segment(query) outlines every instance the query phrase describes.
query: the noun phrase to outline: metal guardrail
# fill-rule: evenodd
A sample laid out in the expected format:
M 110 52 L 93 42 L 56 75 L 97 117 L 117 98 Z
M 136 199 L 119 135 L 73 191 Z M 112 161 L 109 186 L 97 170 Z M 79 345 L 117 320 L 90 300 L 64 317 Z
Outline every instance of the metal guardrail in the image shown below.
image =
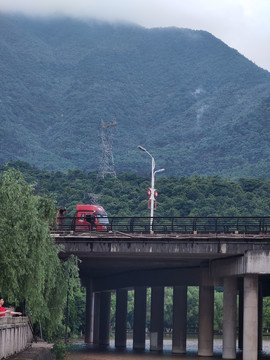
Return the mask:
M 249 234 L 270 233 L 270 216 L 264 217 L 153 217 L 153 233 L 178 233 L 188 234 L 219 233 L 242 233 Z M 99 225 L 92 226 L 85 223 L 81 224 L 73 217 L 64 217 L 66 218 L 61 218 L 56 227 L 51 230 L 68 232 L 72 231 L 77 232 L 89 232 L 96 231 L 100 232 L 115 231 L 129 233 L 150 233 L 150 217 L 110 217 L 106 218 L 107 224 L 104 222 Z

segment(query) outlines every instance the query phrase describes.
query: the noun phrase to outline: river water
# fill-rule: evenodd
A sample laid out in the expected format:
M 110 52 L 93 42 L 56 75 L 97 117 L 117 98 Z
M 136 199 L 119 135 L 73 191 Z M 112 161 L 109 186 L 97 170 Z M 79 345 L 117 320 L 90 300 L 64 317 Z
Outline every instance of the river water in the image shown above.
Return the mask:
M 145 351 L 134 351 L 132 347 L 132 340 L 127 340 L 127 348 L 124 350 L 115 349 L 114 345 L 114 341 L 110 341 L 110 346 L 106 349 L 99 349 L 94 346 L 85 344 L 80 342 L 72 343 L 71 350 L 67 356 L 66 360 L 171 360 L 175 359 L 180 360 L 196 360 L 194 359 L 207 360 L 222 359 L 222 339 L 218 338 L 214 339 L 214 357 L 200 357 L 197 355 L 198 343 L 197 338 L 187 338 L 187 351 L 185 355 L 173 354 L 171 353 L 172 343 L 171 339 L 166 339 L 165 337 L 163 344 L 164 344 L 162 353 L 153 352 L 149 350 L 150 344 L 149 340 L 146 340 L 146 347 Z M 270 339 L 264 339 L 263 344 L 263 351 L 259 354 L 259 359 L 270 360 Z M 237 359 L 242 359 L 242 352 L 237 350 Z

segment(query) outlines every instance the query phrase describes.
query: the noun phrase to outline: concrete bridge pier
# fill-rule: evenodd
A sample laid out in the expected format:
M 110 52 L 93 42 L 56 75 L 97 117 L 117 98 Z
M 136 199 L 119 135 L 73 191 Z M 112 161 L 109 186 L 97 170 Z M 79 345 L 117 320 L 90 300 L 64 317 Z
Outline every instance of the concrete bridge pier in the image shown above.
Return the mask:
M 199 291 L 199 323 L 198 346 L 198 356 L 213 356 L 213 329 L 214 307 L 214 289 L 212 281 L 210 277 L 208 268 L 201 268 L 201 275 Z
M 239 296 L 237 297 L 239 298 L 238 305 L 238 349 L 243 350 L 243 305 L 244 298 L 243 291 L 243 284 L 241 281 L 241 285 L 239 290 L 238 291 Z
M 244 275 L 244 311 L 243 342 L 243 359 L 248 360 L 257 360 L 258 356 L 258 275 Z
M 187 314 L 187 286 L 174 286 L 173 291 L 173 322 L 172 345 L 172 352 L 182 354 L 186 352 L 186 336 Z
M 88 343 L 93 343 L 93 337 L 94 317 L 94 301 L 93 284 L 91 279 L 87 284 L 86 287 L 86 309 L 85 328 L 85 342 Z
M 133 349 L 136 350 L 144 350 L 145 348 L 145 338 L 146 316 L 146 287 L 135 287 L 134 292 L 134 311 L 133 334 Z
M 150 351 L 163 351 L 163 341 L 164 319 L 164 287 L 160 286 L 156 287 L 152 287 L 151 292 L 151 312 L 150 335 Z
M 259 286 L 258 295 L 258 350 L 261 351 L 263 350 L 263 290 L 262 283 L 263 282 L 259 281 L 258 286 Z
M 126 333 L 127 311 L 127 297 L 128 293 L 126 289 L 118 289 L 116 292 L 116 316 L 115 337 L 115 347 L 120 348 L 125 348 L 126 346 Z
M 93 335 L 93 343 L 95 344 L 99 344 L 99 338 L 100 320 L 100 293 L 95 293 L 94 296 L 94 316 Z
M 223 350 L 222 359 L 236 359 L 236 325 L 237 303 L 237 277 L 229 277 L 224 279 L 223 284 L 224 288 L 223 305 Z
M 101 292 L 100 295 L 100 317 L 99 338 L 99 345 L 102 346 L 108 346 L 110 342 L 110 317 L 111 297 L 111 292 Z

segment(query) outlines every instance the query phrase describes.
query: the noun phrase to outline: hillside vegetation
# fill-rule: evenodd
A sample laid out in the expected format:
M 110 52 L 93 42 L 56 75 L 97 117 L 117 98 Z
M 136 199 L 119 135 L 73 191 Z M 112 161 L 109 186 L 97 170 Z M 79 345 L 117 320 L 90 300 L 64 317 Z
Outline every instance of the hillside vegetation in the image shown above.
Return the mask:
M 58 171 L 54 172 L 39 169 L 22 162 L 14 162 L 0 168 L 0 175 L 4 168 L 15 168 L 21 171 L 26 181 L 34 186 L 35 193 L 52 199 L 55 203 L 55 207 L 67 207 L 67 214 L 72 217 L 78 204 L 89 204 L 97 202 L 105 208 L 109 216 L 149 216 L 149 210 L 147 206 L 147 196 L 146 192 L 150 185 L 150 176 L 139 176 L 133 173 L 122 173 L 116 178 L 107 175 L 104 179 L 97 178 L 97 172 L 86 173 L 81 170 L 70 170 L 66 173 Z M 270 216 L 270 182 L 262 179 L 248 179 L 242 178 L 236 181 L 223 179 L 217 176 L 201 176 L 195 175 L 191 177 L 159 177 L 156 182 L 158 192 L 156 216 Z
M 147 174 L 151 158 L 137 149 L 138 144 L 146 147 L 156 159 L 157 167 L 164 167 L 168 176 L 217 175 L 228 178 L 255 177 L 269 178 L 270 152 L 270 74 L 207 32 L 173 28 L 146 29 L 135 25 L 110 24 L 93 21 L 82 21 L 65 18 L 38 19 L 0 14 L 0 119 L 1 123 L 0 144 L 0 161 L 22 160 L 41 168 L 64 171 L 78 168 L 87 172 L 98 171 L 102 152 L 99 135 L 100 119 L 106 122 L 117 121 L 114 133 L 113 150 L 117 172 L 135 172 L 139 174 Z

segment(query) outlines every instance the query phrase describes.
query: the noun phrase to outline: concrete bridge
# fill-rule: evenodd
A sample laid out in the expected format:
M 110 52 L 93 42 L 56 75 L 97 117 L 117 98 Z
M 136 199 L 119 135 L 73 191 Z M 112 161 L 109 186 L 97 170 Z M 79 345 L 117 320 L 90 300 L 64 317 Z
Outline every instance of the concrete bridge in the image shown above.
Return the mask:
M 60 255 L 63 259 L 73 253 L 80 258 L 80 277 L 87 290 L 86 321 L 86 331 L 85 342 L 94 343 L 104 346 L 109 344 L 110 296 L 112 291 L 116 291 L 116 314 L 115 347 L 126 347 L 127 289 L 134 289 L 134 314 L 133 349 L 145 349 L 146 288 L 151 286 L 151 307 L 150 350 L 162 351 L 163 341 L 164 286 L 173 286 L 173 326 L 172 353 L 186 353 L 187 286 L 199 286 L 199 317 L 198 356 L 213 356 L 213 346 L 214 286 L 224 286 L 223 320 L 223 359 L 236 359 L 237 326 L 239 328 L 238 347 L 243 350 L 243 360 L 256 360 L 262 345 L 262 301 L 264 296 L 270 296 L 270 235 L 266 232 L 253 234 L 241 233 L 199 233 L 195 231 L 189 234 L 177 233 L 162 234 L 124 233 L 116 232 L 54 233 L 55 240 L 64 247 Z

